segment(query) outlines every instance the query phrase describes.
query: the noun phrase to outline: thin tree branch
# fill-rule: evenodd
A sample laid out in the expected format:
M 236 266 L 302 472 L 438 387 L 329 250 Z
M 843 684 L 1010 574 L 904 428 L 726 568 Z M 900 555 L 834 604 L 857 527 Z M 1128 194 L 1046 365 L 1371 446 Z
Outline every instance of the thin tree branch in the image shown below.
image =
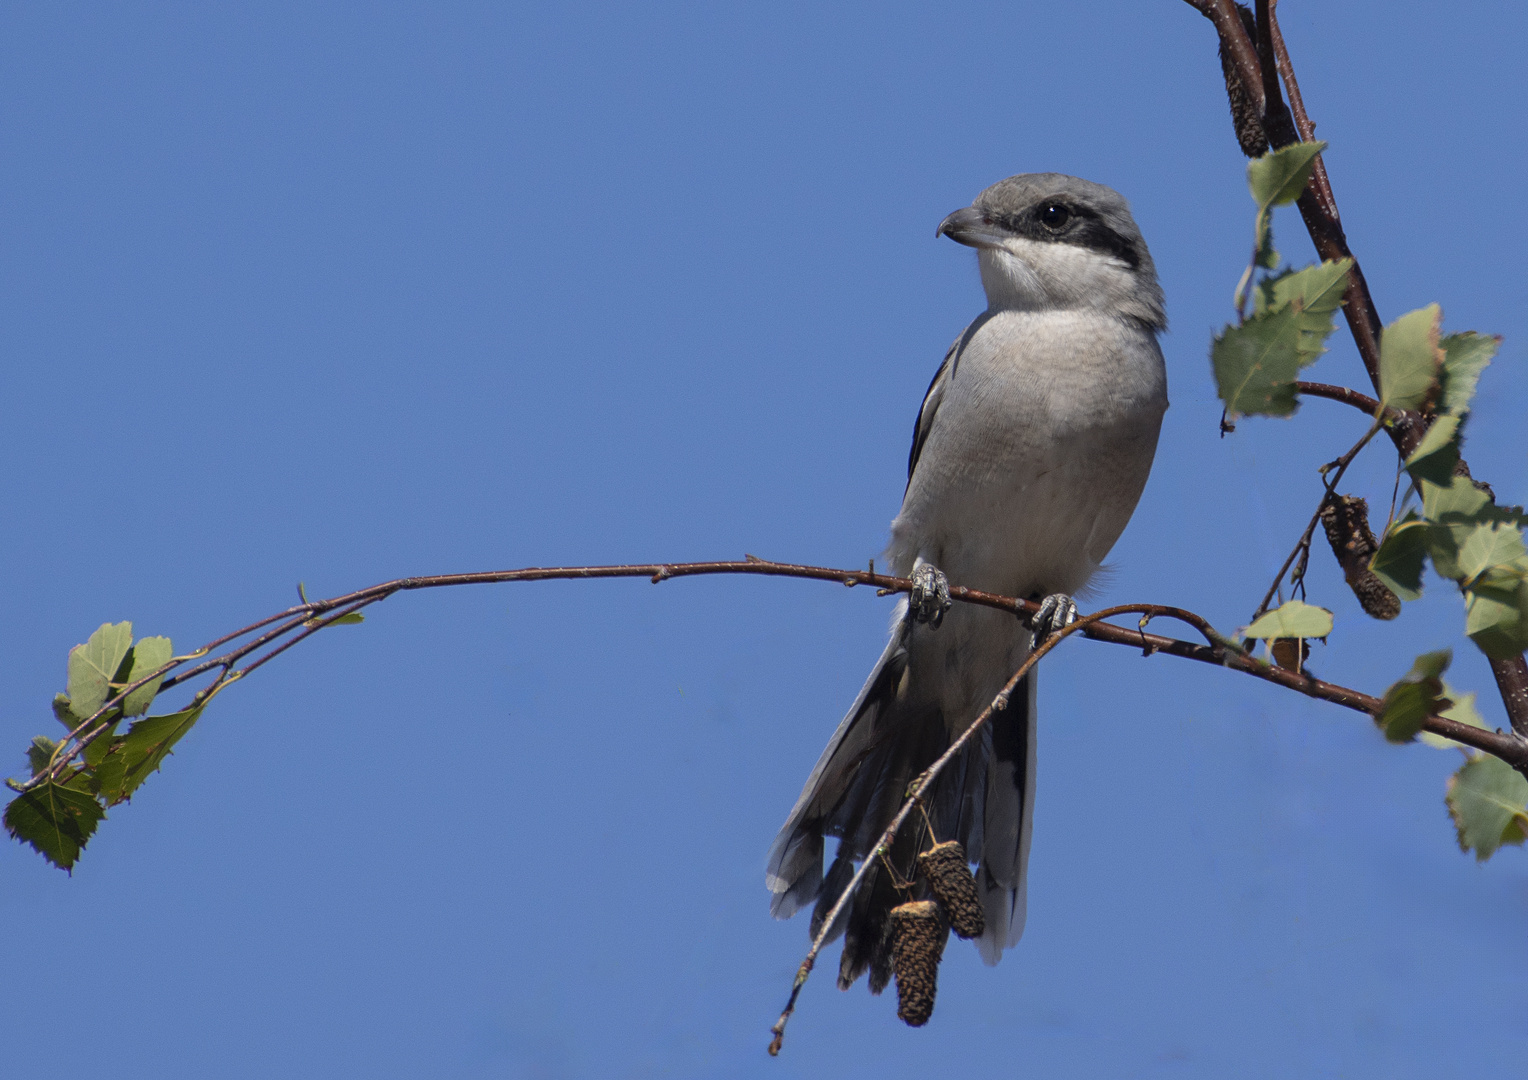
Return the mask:
M 1274 149 L 1299 141 L 1300 137 L 1281 95 L 1279 87 L 1279 74 L 1274 56 L 1273 40 L 1275 31 L 1272 25 L 1272 5 L 1270 0 L 1255 0 L 1255 10 L 1258 33 L 1256 49 L 1264 93 L 1263 127 L 1271 145 Z
M 1330 384 L 1301 381 L 1297 381 L 1293 384 L 1297 394 L 1328 399 L 1353 406 L 1371 417 L 1379 413 L 1380 403 L 1374 398 L 1349 388 Z M 1395 417 L 1396 411 L 1387 407 L 1386 417 Z
M 1289 98 L 1289 106 L 1301 141 L 1313 141 L 1316 126 L 1310 119 L 1306 111 L 1293 68 L 1277 19 L 1276 4 L 1270 14 L 1271 39 L 1279 74 Z M 1323 215 L 1335 221 L 1341 220 L 1322 158 L 1318 156 L 1314 164 L 1309 186 L 1320 204 Z
M 1489 663 L 1500 692 L 1514 732 L 1519 736 L 1528 739 L 1528 664 L 1522 654 L 1516 657 L 1501 659 L 1490 659 Z
M 1252 96 L 1255 109 L 1260 114 L 1265 112 L 1264 91 L 1257 54 L 1241 23 L 1241 19 L 1232 0 L 1185 0 L 1214 24 L 1230 58 L 1237 68 L 1247 93 Z
M 680 577 L 722 574 L 746 574 L 831 581 L 851 587 L 869 585 L 885 593 L 908 592 L 910 579 L 874 573 L 774 562 L 751 557 L 738 561 L 539 568 L 401 578 L 337 597 L 313 601 L 250 624 L 187 656 L 176 658 L 151 674 L 128 685 L 72 730 L 59 746 L 48 766 L 26 781 L 6 780 L 12 790 L 25 791 L 58 779 L 87 746 L 111 727 L 113 715 L 130 693 L 204 655 L 217 644 L 227 644 L 285 618 L 279 626 L 188 671 L 163 678 L 165 688 L 209 671 L 221 670 L 214 680 L 195 695 L 191 704 L 202 703 L 231 682 L 240 679 L 315 632 L 353 613 L 402 591 L 524 581 L 647 577 L 654 583 Z M 1136 630 L 1090 619 L 1081 632 L 1092 639 L 1230 668 L 1319 699 L 1372 715 L 1380 706 L 1379 698 L 1262 662 L 1222 635 L 1202 616 L 1171 605 L 1135 605 L 1131 609 L 1147 616 Z M 1528 738 L 1488 732 L 1433 716 L 1423 728 L 1502 758 L 1516 768 L 1528 769 Z M 951 599 L 1032 616 L 1040 609 L 1035 602 L 952 585 Z M 1207 642 L 1202 645 L 1144 632 L 1145 621 L 1166 616 L 1193 626 Z M 237 665 L 263 648 L 268 650 L 240 669 Z M 295 631 L 301 631 L 285 642 L 275 643 Z

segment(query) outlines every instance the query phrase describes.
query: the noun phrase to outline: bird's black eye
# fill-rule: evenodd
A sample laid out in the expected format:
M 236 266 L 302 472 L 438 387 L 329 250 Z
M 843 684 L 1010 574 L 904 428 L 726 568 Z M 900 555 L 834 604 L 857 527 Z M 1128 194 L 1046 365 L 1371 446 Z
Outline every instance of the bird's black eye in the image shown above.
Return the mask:
M 1039 213 L 1039 221 L 1048 229 L 1059 231 L 1067 224 L 1072 215 L 1068 207 L 1059 203 L 1044 204 Z

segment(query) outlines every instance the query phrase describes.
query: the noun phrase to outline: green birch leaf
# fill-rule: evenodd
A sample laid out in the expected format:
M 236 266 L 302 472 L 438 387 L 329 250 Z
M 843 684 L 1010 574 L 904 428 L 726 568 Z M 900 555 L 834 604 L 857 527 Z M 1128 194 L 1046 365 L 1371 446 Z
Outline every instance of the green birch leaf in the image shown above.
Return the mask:
M 1247 172 L 1250 191 L 1260 210 L 1293 202 L 1300 196 L 1307 184 L 1317 156 L 1329 145 L 1324 140 L 1292 144 L 1271 152 L 1249 162 Z
M 91 772 L 85 769 L 73 769 L 65 773 L 63 778 L 60 782 L 64 788 L 88 794 L 94 797 L 98 795 L 98 786 Z
M 1380 385 L 1382 403 L 1398 409 L 1417 409 L 1425 402 L 1437 383 L 1443 355 L 1438 343 L 1442 311 L 1436 303 L 1402 316 L 1385 328 L 1381 338 Z
M 68 695 L 71 711 L 83 720 L 100 708 L 110 696 L 110 683 L 115 677 L 132 643 L 132 623 L 124 621 L 118 624 L 103 624 L 85 644 L 76 646 L 70 651 L 68 661 Z
M 1471 527 L 1458 544 L 1456 559 L 1460 580 L 1472 582 L 1491 568 L 1505 567 L 1528 560 L 1528 548 L 1525 548 L 1521 534 L 1514 525 L 1502 522 L 1484 522 Z M 1522 573 L 1509 575 L 1516 579 L 1521 579 Z M 1508 584 L 1505 580 L 1498 579 L 1498 585 Z
M 1513 588 L 1479 584 L 1466 591 L 1466 635 L 1489 657 L 1496 659 L 1513 659 L 1528 648 L 1528 581 L 1519 581 Z
M 1528 560 L 1519 559 L 1511 562 L 1503 563 L 1486 567 L 1468 587 L 1473 588 L 1491 588 L 1509 591 L 1515 590 L 1522 581 L 1528 578 Z
M 1333 626 L 1333 617 L 1331 611 L 1297 600 L 1290 600 L 1274 610 L 1267 612 L 1242 631 L 1243 637 L 1259 639 L 1296 638 L 1324 638 L 1330 634 Z
M 1465 332 L 1445 336 L 1439 343 L 1444 353 L 1442 380 L 1443 386 L 1441 408 L 1449 413 L 1461 414 L 1467 410 L 1476 390 L 1481 372 L 1490 363 L 1503 340 L 1499 336 Z
M 1348 284 L 1348 275 L 1353 260 L 1345 258 L 1340 260 L 1329 260 L 1267 279 L 1260 284 L 1258 294 L 1255 298 L 1255 311 L 1261 313 L 1297 303 L 1305 312 L 1313 314 L 1332 314 L 1341 307 Z
M 1404 601 L 1419 599 L 1422 594 L 1422 577 L 1428 550 L 1428 524 L 1416 518 L 1414 514 L 1408 514 L 1405 518 L 1391 525 L 1370 563 L 1370 569 L 1388 588 Z
M 1218 393 L 1230 415 L 1292 415 L 1298 406 L 1293 384 L 1302 365 L 1300 312 L 1291 307 L 1271 314 L 1250 319 L 1240 326 L 1227 326 L 1212 344 L 1211 357 Z
M 57 867 L 70 871 L 83 848 L 105 815 L 100 803 L 91 795 L 74 787 L 50 781 L 19 795 L 7 805 L 3 819 L 5 828 L 12 837 L 31 846 Z
M 1325 352 L 1325 342 L 1334 329 L 1333 315 L 1341 306 L 1348 284 L 1348 271 L 1353 263 L 1351 259 L 1324 262 L 1264 280 L 1259 286 L 1255 299 L 1254 310 L 1256 314 L 1270 313 L 1288 307 L 1296 307 L 1300 313 L 1297 318 L 1301 333 L 1298 349 L 1302 367 L 1313 362 Z
M 125 680 L 129 683 L 134 682 L 167 663 L 174 656 L 169 637 L 146 637 L 138 641 L 131 649 L 131 668 Z M 145 713 L 158 692 L 163 676 L 128 694 L 121 707 L 125 716 L 136 716 Z
M 1528 780 L 1509 765 L 1493 756 L 1478 753 L 1460 768 L 1449 781 L 1446 801 L 1457 830 L 1461 851 L 1474 851 L 1478 862 L 1485 862 L 1503 844 L 1519 844 L 1523 842 L 1524 830 L 1528 825 Z
M 1464 534 L 1474 527 L 1473 522 L 1458 522 L 1453 525 L 1429 522 L 1425 533 L 1427 552 L 1435 570 L 1440 576 L 1457 581 L 1460 577 L 1457 559 L 1458 543 Z
M 1443 679 L 1442 684 L 1443 697 L 1452 703 L 1436 715 L 1483 730 L 1491 730 L 1474 706 L 1478 696 L 1475 692 L 1461 693 L 1452 687 Z M 1419 731 L 1418 740 L 1437 749 L 1465 749 L 1463 745 L 1451 739 L 1425 731 Z
M 55 716 L 67 730 L 72 731 L 80 724 L 83 718 L 75 715 L 72 709 L 72 704 L 67 694 L 57 693 L 52 702 L 52 710 Z
M 1446 483 L 1423 481 L 1420 485 L 1423 498 L 1423 513 L 1426 518 L 1435 521 L 1467 519 L 1476 520 L 1491 504 L 1490 496 L 1476 487 L 1470 479 L 1462 476 L 1450 476 Z
M 27 749 L 27 753 L 32 776 L 35 776 L 48 766 L 59 744 L 55 741 L 44 736 L 36 736 Z
M 86 768 L 93 769 L 106 757 L 110 750 L 115 732 L 119 722 L 114 720 L 102 733 L 90 742 L 85 748 L 82 755 Z
M 1259 210 L 1255 227 L 1255 246 L 1254 265 L 1260 268 L 1271 270 L 1279 266 L 1280 256 L 1273 244 L 1271 225 L 1271 210 Z
M 113 740 L 111 751 L 96 770 L 102 798 L 111 806 L 129 798 L 151 773 L 157 771 L 174 746 L 194 726 L 205 705 L 170 714 L 146 717 L 133 723 L 126 734 Z
M 1407 743 L 1419 732 L 1425 719 L 1448 705 L 1443 696 L 1442 674 L 1451 663 L 1452 651 L 1446 649 L 1419 656 L 1406 676 L 1388 689 L 1375 719 L 1388 741 L 1395 743 Z
M 1426 480 L 1419 481 L 1423 497 L 1423 513 L 1428 522 L 1426 538 L 1428 552 L 1439 575 L 1458 581 L 1464 576 L 1458 562 L 1459 549 L 1482 523 L 1515 520 L 1513 512 L 1492 506 L 1490 497 L 1465 477 L 1451 476 L 1447 485 L 1436 484 Z
M 1453 471 L 1460 458 L 1460 431 L 1462 420 L 1458 415 L 1444 414 L 1435 419 L 1413 453 L 1405 460 L 1405 467 L 1414 479 L 1425 479 L 1437 484 L 1447 484 L 1453 475 Z
M 108 808 L 116 805 L 127 798 L 127 760 L 120 750 L 121 737 L 116 737 L 109 746 L 107 756 L 93 769 L 100 797 Z M 137 784 L 132 785 L 134 789 L 142 782 L 140 777 Z

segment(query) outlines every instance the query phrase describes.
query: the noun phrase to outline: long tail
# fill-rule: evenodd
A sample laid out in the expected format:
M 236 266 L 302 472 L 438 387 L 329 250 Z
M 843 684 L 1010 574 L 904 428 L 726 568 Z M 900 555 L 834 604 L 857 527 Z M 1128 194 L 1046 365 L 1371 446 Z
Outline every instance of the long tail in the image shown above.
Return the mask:
M 774 917 L 787 918 L 816 900 L 810 932 L 815 936 L 855 870 L 897 813 L 909 783 L 950 746 L 952 722 L 958 733 L 975 715 L 946 718 L 938 695 L 926 685 L 944 673 L 918 669 L 931 664 L 927 650 L 913 648 L 913 635 L 934 632 L 899 619 L 883 654 L 825 749 L 769 853 L 766 878 Z M 838 984 L 845 989 L 869 969 L 871 992 L 880 993 L 890 978 L 889 910 L 904 901 L 923 898 L 924 885 L 915 882 L 915 856 L 938 840 L 959 839 L 975 865 L 987 929 L 976 945 L 987 964 L 996 964 L 1004 949 L 1018 942 L 1025 920 L 1025 873 L 1030 843 L 1035 763 L 1035 682 L 1031 673 L 1004 712 L 995 715 L 966 751 L 944 771 L 926 800 L 927 819 L 916 812 L 898 836 L 884 865 L 872 867 L 829 939 L 845 936 Z M 835 860 L 823 877 L 824 836 L 839 837 Z

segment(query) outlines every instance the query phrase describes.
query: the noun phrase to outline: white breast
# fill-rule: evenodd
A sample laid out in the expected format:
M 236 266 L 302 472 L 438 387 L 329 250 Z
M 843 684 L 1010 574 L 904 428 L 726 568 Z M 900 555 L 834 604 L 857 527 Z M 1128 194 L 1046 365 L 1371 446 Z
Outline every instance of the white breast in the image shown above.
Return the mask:
M 1075 308 L 1063 311 L 1000 311 L 975 332 L 951 367 L 887 552 L 895 572 L 907 574 L 919 556 L 943 570 L 952 583 L 1022 596 L 1081 590 L 1125 528 L 1148 476 L 1166 403 L 1165 366 L 1153 332 L 1135 322 Z

